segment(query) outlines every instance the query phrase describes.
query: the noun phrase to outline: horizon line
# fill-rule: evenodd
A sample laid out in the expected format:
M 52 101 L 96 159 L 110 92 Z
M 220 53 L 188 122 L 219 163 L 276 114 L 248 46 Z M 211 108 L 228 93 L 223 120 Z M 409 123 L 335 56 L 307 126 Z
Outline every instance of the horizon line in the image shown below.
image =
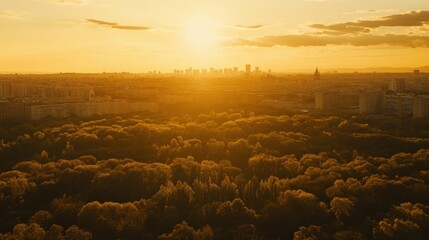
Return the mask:
M 171 70 L 166 71 L 154 69 L 140 72 L 128 71 L 99 71 L 101 72 L 93 71 L 0 71 L 0 75 L 11 75 L 15 74 L 30 75 L 36 75 L 47 74 L 51 75 L 60 74 L 126 74 L 150 74 L 154 72 L 159 72 L 162 74 L 175 74 L 174 71 L 177 70 L 186 70 L 190 68 L 194 70 L 208 70 L 212 67 L 200 68 L 189 67 L 187 68 L 174 68 Z M 429 65 L 425 66 L 413 67 L 369 67 L 355 68 L 351 67 L 331 68 L 323 68 L 317 67 L 321 72 L 330 73 L 372 73 L 408 73 L 414 70 L 419 70 L 427 68 L 429 73 Z M 289 70 L 265 69 L 258 68 L 263 72 L 270 70 L 272 74 L 273 73 L 280 74 L 287 73 L 292 74 L 309 73 L 313 73 L 316 67 L 312 68 L 292 69 Z M 220 68 L 213 68 L 216 70 L 222 70 L 226 68 L 224 67 Z M 394 72 L 389 72 L 383 71 L 389 69 Z M 244 72 L 243 69 L 239 69 L 239 73 Z M 233 66 L 228 68 L 234 68 Z M 251 65 L 256 67 L 256 65 Z

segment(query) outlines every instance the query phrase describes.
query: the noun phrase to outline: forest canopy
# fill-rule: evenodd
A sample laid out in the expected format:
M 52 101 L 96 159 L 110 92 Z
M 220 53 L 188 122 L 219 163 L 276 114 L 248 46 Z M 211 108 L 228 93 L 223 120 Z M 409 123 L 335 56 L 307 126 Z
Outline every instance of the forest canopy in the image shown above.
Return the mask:
M 407 122 L 381 121 L 368 117 L 351 117 L 296 115 L 260 115 L 232 111 L 158 119 L 150 119 L 138 116 L 90 119 L 60 123 L 24 125 L 11 129 L 0 129 L 4 137 L 0 144 L 0 233 L 0 239 L 271 239 L 337 239 L 429 239 L 429 139 L 420 130 L 423 122 Z

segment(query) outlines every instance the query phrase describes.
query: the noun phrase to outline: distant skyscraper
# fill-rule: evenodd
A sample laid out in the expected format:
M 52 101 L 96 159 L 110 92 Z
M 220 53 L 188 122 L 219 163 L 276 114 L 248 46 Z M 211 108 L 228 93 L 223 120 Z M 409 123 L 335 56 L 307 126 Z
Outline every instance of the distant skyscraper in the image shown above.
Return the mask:
M 193 72 L 192 68 L 189 68 L 185 70 L 186 74 L 192 74 Z
M 320 73 L 317 67 L 313 76 L 313 79 L 317 81 L 321 80 L 320 79 Z
M 251 65 L 249 64 L 248 63 L 245 67 L 245 72 L 247 76 L 249 76 L 251 72 Z

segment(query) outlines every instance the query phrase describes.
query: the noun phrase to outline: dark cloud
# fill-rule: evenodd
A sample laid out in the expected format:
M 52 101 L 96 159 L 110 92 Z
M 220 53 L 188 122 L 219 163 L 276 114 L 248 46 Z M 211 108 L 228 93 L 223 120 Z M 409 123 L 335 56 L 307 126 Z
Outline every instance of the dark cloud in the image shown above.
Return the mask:
M 115 29 L 128 30 L 147 30 L 151 29 L 150 27 L 138 26 L 134 26 L 120 25 L 119 23 L 103 21 L 102 20 L 90 19 L 86 19 L 86 21 L 91 23 L 103 26 L 107 26 Z
M 370 46 L 387 44 L 392 46 L 413 47 L 413 48 L 422 47 L 426 48 L 429 47 L 429 36 L 419 36 L 397 35 L 392 34 L 382 35 L 369 35 L 347 36 L 332 36 L 316 35 L 304 34 L 302 35 L 289 35 L 267 36 L 251 40 L 247 39 L 235 39 L 225 43 L 226 46 L 252 46 L 263 47 L 286 46 L 292 47 L 311 46 L 343 45 L 360 46 Z
M 99 20 L 91 19 L 86 19 L 86 21 L 100 25 L 115 26 L 119 25 L 117 24 L 119 23 L 108 22 Z
M 313 24 L 309 26 L 313 28 L 331 31 L 343 33 L 345 34 L 350 33 L 367 33 L 374 29 L 382 27 L 403 27 L 422 26 L 429 23 L 429 11 L 411 11 L 411 12 L 400 14 L 396 14 L 382 17 L 378 19 L 372 20 L 359 20 L 354 22 L 350 22 L 331 24 Z
M 235 27 L 239 28 L 252 29 L 256 29 L 264 27 L 264 25 L 235 25 Z
M 324 24 L 316 23 L 309 26 L 320 31 L 319 32 L 294 35 L 289 35 L 267 36 L 255 39 L 235 39 L 227 42 L 226 46 L 254 46 L 263 47 L 286 46 L 292 47 L 309 46 L 343 45 L 360 46 L 386 45 L 408 47 L 429 47 L 429 36 L 395 35 L 397 34 L 378 35 L 368 34 L 373 30 L 382 27 L 405 27 L 424 26 L 429 23 L 429 11 L 412 11 L 407 13 L 385 16 L 377 19 L 367 20 L 360 20 L 352 22 L 348 22 L 331 24 Z M 245 28 L 259 28 L 264 26 L 262 25 L 247 26 L 241 25 L 236 25 L 236 27 Z M 355 34 L 348 36 L 345 34 Z
M 334 33 L 346 34 L 347 33 L 366 33 L 370 32 L 370 29 L 366 27 L 355 25 L 357 23 L 348 22 L 346 23 L 342 23 L 329 25 L 319 24 L 313 24 L 309 26 L 313 28 L 326 30 L 328 31 L 324 31 L 328 33 L 331 31 Z
M 152 28 L 140 26 L 127 26 L 119 25 L 115 25 L 113 26 L 112 27 L 112 28 L 126 30 L 148 30 Z

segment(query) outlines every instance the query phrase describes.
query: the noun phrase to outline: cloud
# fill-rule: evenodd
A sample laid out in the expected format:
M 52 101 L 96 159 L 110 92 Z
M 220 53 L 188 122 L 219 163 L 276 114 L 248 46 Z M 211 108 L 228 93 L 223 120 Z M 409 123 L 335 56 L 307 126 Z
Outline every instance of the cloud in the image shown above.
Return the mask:
M 313 24 L 309 26 L 313 28 L 336 32 L 347 34 L 348 33 L 367 33 L 374 29 L 382 27 L 404 27 L 423 26 L 429 23 L 429 11 L 412 11 L 407 13 L 391 15 L 382 17 L 378 19 L 370 20 L 359 20 L 354 22 L 350 22 L 331 24 Z
M 304 34 L 300 35 L 289 35 L 267 36 L 260 38 L 250 40 L 248 39 L 235 39 L 225 42 L 224 46 L 249 46 L 264 47 L 285 46 L 294 47 L 317 46 L 340 45 L 349 45 L 358 47 L 363 46 L 388 45 L 393 46 L 410 47 L 415 48 L 419 47 L 424 48 L 429 48 L 429 36 L 419 36 L 397 35 L 392 34 L 382 35 L 375 35 L 367 34 L 369 35 L 346 36 L 333 36 L 319 35 Z
M 90 19 L 86 19 L 86 21 L 91 23 L 95 24 L 112 28 L 116 29 L 127 30 L 149 30 L 153 28 L 142 26 L 138 26 L 120 25 L 119 23 L 103 21 L 102 20 Z
M 112 27 L 112 28 L 126 30 L 148 30 L 152 28 L 140 26 L 129 26 L 119 25 L 115 25 L 113 26 Z
M 264 27 L 264 25 L 235 25 L 235 27 L 239 28 L 252 29 L 256 29 Z
M 397 9 L 369 9 L 365 10 L 358 10 L 350 12 L 345 12 L 342 14 L 366 14 L 383 13 L 390 13 L 398 11 Z
M 0 10 L 0 17 L 8 18 L 13 19 L 23 19 L 23 17 L 26 13 L 25 12 L 21 12 L 12 10 Z
M 49 3 L 58 4 L 83 4 L 87 2 L 87 0 L 36 0 L 36 1 Z
M 119 25 L 117 24 L 119 23 L 108 22 L 99 20 L 91 19 L 86 19 L 86 21 L 100 25 L 115 26 Z

